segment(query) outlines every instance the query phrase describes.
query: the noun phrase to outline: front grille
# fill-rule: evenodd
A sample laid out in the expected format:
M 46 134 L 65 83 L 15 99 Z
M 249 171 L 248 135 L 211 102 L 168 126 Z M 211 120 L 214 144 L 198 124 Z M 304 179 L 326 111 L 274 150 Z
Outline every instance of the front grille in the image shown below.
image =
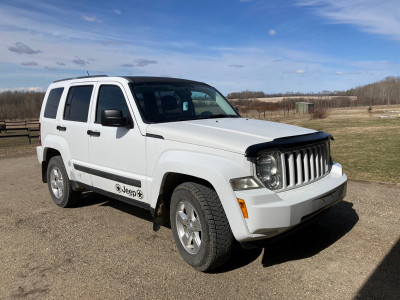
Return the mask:
M 282 173 L 282 189 L 286 189 L 296 187 L 315 181 L 329 173 L 330 169 L 330 158 L 329 141 L 324 141 L 326 142 L 305 146 L 301 148 L 288 150 L 281 153 Z

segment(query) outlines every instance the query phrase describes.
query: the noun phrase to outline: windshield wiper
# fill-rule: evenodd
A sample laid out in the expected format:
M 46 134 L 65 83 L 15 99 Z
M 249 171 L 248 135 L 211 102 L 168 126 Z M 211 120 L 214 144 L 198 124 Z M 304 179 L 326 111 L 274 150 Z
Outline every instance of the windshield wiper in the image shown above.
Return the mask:
M 235 115 L 231 115 L 219 114 L 215 114 L 217 115 L 212 115 L 206 116 L 204 117 L 208 119 L 217 118 L 232 118 L 230 117 L 235 118 L 239 116 Z
M 236 118 L 239 116 L 235 115 L 229 115 L 221 114 L 217 114 L 215 115 L 194 116 L 188 117 L 185 118 L 185 117 L 177 119 L 176 121 L 180 121 L 195 120 L 207 119 L 220 118 L 228 118 L 233 117 L 231 118 Z

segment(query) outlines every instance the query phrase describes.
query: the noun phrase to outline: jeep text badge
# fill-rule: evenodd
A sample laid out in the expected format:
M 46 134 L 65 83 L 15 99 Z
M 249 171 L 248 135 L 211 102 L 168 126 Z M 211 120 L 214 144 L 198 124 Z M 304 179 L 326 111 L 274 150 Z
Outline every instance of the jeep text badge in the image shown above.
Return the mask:
M 140 199 L 143 199 L 144 196 L 142 191 L 139 188 L 137 191 L 130 189 L 124 185 L 121 188 L 121 185 L 117 183 L 115 186 L 116 191 L 121 194 L 125 194 L 134 198 L 137 197 Z

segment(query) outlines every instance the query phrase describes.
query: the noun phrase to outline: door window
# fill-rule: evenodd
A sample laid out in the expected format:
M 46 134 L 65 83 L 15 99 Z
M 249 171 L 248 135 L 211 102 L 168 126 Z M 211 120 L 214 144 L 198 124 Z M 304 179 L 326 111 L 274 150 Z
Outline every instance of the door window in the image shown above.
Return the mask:
M 124 96 L 122 90 L 118 86 L 112 85 L 102 85 L 99 91 L 98 100 L 97 104 L 96 111 L 95 123 L 101 123 L 101 112 L 104 110 L 120 110 L 124 117 L 128 119 L 129 114 L 129 110 Z
M 65 106 L 64 117 L 65 120 L 68 120 L 82 122 L 87 122 L 88 113 L 93 86 L 91 85 L 89 86 L 75 86 L 70 88 Z

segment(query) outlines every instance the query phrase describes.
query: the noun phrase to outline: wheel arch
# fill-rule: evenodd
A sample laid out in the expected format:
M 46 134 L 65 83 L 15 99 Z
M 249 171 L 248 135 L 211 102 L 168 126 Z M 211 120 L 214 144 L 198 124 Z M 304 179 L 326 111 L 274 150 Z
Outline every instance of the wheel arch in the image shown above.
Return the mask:
M 44 157 L 42 163 L 42 181 L 43 183 L 47 183 L 47 170 L 50 159 L 56 156 L 61 156 L 61 154 L 57 149 L 51 148 L 45 148 L 44 151 Z
M 248 176 L 248 171 L 244 165 L 239 165 L 235 159 L 230 159 L 213 154 L 209 154 L 186 151 L 167 151 L 158 161 L 153 172 L 156 176 L 152 179 L 149 202 L 154 218 L 155 225 L 160 224 L 165 224 L 165 220 L 169 219 L 169 203 L 172 193 L 177 186 L 184 182 L 194 182 L 201 183 L 214 189 L 220 200 L 225 212 L 235 238 L 238 239 L 249 234 L 246 223 L 244 219 L 234 193 L 229 183 L 229 179 Z M 158 228 L 158 225 L 153 228 Z
M 157 202 L 155 206 L 151 211 L 157 222 L 161 224 L 165 224 L 169 221 L 169 217 L 170 199 L 176 187 L 185 182 L 194 182 L 202 184 L 211 188 L 215 190 L 212 184 L 208 181 L 204 179 L 197 177 L 181 173 L 169 172 L 164 174 L 159 191 Z

